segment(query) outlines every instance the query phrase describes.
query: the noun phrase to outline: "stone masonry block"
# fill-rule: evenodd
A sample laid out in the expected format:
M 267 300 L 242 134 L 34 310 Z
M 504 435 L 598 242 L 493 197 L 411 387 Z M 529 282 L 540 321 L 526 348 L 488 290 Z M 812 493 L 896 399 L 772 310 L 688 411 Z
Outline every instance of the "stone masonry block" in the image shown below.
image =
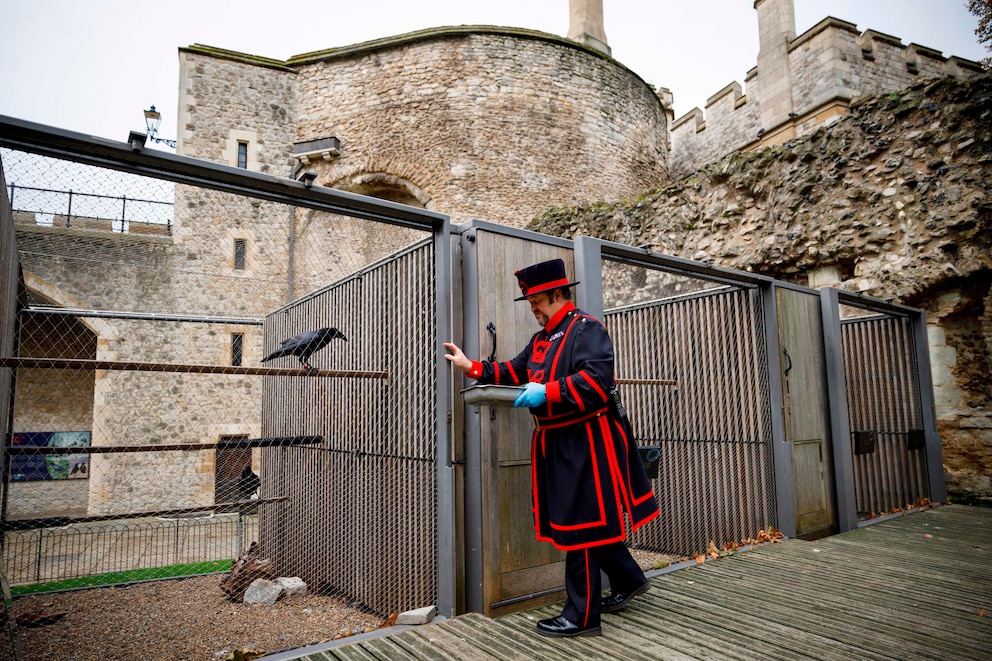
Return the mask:
M 260 578 L 258 578 L 250 585 L 245 593 L 244 600 L 245 604 L 261 603 L 271 606 L 275 604 L 279 597 L 283 594 L 284 588 L 278 582 Z
M 407 611 L 399 614 L 395 623 L 397 625 L 418 625 L 425 624 L 431 621 L 437 612 L 436 606 L 432 605 L 413 610 Z
M 308 588 L 307 584 L 299 577 L 278 577 L 275 582 L 279 584 L 284 590 L 284 595 L 288 597 L 298 594 L 305 594 Z

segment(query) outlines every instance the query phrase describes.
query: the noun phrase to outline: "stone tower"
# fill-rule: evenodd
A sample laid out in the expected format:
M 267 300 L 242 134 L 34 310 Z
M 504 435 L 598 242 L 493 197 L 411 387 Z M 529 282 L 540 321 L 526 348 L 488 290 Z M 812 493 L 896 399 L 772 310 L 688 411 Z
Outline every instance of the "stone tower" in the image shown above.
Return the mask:
M 793 88 L 789 57 L 789 43 L 796 38 L 794 0 L 755 0 L 754 4 L 758 17 L 759 39 L 759 52 L 757 58 L 758 83 L 760 88 L 759 95 L 761 100 L 760 115 L 760 126 L 768 130 L 788 120 L 794 112 Z
M 611 56 L 611 50 L 607 43 L 603 18 L 603 0 L 570 0 L 570 22 L 568 34 L 568 38 L 596 49 Z

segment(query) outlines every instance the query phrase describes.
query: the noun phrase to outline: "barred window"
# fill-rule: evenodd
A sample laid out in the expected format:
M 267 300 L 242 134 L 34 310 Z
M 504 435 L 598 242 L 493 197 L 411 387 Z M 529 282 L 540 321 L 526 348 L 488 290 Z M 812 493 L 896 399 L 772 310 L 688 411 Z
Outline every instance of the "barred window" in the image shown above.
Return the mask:
M 237 151 L 237 167 L 244 169 L 247 169 L 248 152 L 248 143 L 243 141 L 239 141 Z
M 241 366 L 243 363 L 243 347 L 244 335 L 241 333 L 232 333 L 231 352 L 231 366 Z
M 234 239 L 234 266 L 235 270 L 245 270 L 245 264 L 246 242 L 244 239 Z

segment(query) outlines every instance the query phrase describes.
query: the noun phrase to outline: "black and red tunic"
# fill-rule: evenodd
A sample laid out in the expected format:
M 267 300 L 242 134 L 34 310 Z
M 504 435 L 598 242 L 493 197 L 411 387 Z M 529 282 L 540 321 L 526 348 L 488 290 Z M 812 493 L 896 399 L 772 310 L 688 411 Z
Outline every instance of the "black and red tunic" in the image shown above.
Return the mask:
M 568 302 L 516 357 L 506 362 L 474 361 L 468 376 L 484 384 L 518 385 L 531 381 L 546 384 L 547 403 L 530 410 L 537 421 L 531 448 L 533 507 L 537 538 L 564 550 L 581 549 L 625 540 L 624 511 L 628 514 L 633 530 L 660 514 L 637 448 L 608 407 L 608 394 L 614 385 L 614 348 L 604 325 Z

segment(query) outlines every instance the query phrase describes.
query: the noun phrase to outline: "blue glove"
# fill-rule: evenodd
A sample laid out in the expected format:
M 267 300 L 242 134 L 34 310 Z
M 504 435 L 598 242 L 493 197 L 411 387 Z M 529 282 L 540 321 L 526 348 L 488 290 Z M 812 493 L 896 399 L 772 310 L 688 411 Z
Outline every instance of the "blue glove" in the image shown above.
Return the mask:
M 522 393 L 518 396 L 514 402 L 514 407 L 524 407 L 531 408 L 539 406 L 543 404 L 547 401 L 546 394 L 546 385 L 529 381 L 526 385 Z

